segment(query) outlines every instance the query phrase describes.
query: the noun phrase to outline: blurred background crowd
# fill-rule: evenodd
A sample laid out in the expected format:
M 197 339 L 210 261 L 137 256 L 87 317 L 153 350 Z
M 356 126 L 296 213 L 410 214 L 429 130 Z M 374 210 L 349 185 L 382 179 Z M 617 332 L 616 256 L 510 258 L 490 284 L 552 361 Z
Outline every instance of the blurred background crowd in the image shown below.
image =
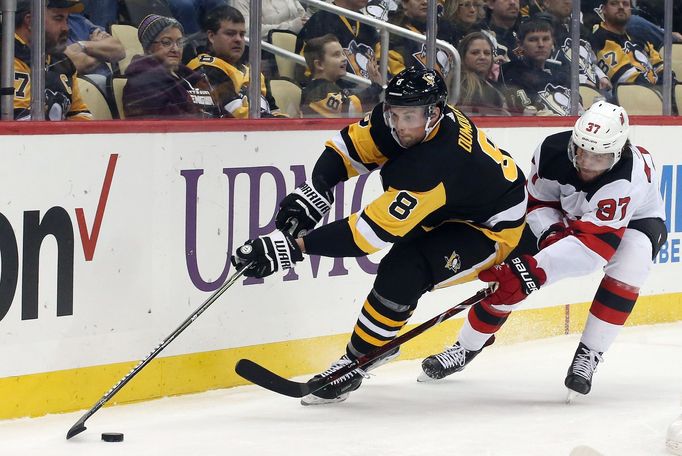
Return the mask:
M 260 117 L 359 117 L 379 100 L 386 81 L 407 66 L 427 66 L 427 44 L 391 32 L 383 42 L 376 21 L 425 35 L 430 0 L 333 0 L 334 12 L 322 8 L 313 0 L 261 0 L 261 40 L 287 52 L 275 55 L 264 45 L 261 54 L 259 79 L 251 74 L 248 45 L 250 0 L 45 0 L 45 118 L 51 120 L 194 118 L 248 118 L 255 102 Z M 632 114 L 661 114 L 663 103 L 663 69 L 672 66 L 672 113 L 678 115 L 678 103 L 682 103 L 682 87 L 675 74 L 682 74 L 682 2 L 673 1 L 672 60 L 664 62 L 664 0 L 582 0 L 579 21 L 572 20 L 572 0 L 437 0 L 437 38 L 455 48 L 458 58 L 439 46 L 433 65 L 448 81 L 456 81 L 457 98 L 451 101 L 467 114 L 497 116 L 543 116 L 570 115 L 572 49 L 578 48 L 580 110 L 602 98 L 621 105 Z M 14 119 L 31 119 L 32 1 L 18 0 L 15 18 L 14 75 Z M 572 23 L 579 24 L 580 46 L 572 46 Z M 258 84 L 259 100 L 251 100 L 254 90 L 249 90 L 250 84 Z M 381 63 L 381 44 L 387 45 L 386 61 Z M 357 19 L 357 14 L 375 21 L 369 24 Z

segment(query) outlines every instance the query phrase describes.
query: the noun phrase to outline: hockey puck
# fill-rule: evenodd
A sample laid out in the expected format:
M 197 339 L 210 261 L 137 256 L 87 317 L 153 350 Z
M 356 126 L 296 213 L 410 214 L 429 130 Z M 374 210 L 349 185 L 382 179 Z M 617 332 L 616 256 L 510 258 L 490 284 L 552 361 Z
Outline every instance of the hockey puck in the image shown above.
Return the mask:
M 124 439 L 124 434 L 122 433 L 102 433 L 100 438 L 104 441 L 109 442 L 122 442 Z

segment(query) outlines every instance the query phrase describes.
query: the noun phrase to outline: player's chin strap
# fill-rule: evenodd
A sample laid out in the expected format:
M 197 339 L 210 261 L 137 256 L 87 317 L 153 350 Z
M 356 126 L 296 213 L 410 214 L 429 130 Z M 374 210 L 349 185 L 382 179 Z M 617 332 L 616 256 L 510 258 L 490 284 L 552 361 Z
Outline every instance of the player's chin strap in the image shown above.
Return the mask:
M 433 130 L 437 127 L 441 120 L 443 119 L 444 115 L 443 111 L 444 111 L 443 107 L 440 108 L 440 114 L 438 118 L 434 121 L 432 126 L 429 126 L 430 121 L 433 113 L 433 110 L 436 105 L 430 105 L 427 110 L 425 114 L 426 114 L 427 120 L 425 126 L 425 134 L 424 138 L 422 142 L 426 141 L 429 136 Z

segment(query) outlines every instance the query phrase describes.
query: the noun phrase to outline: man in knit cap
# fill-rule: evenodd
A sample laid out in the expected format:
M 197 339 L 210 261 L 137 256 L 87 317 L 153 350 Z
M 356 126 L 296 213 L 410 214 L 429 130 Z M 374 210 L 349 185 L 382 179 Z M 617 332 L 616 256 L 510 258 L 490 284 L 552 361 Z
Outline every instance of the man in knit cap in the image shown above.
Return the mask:
M 123 91 L 123 101 L 125 116 L 153 118 L 168 117 L 218 117 L 218 111 L 210 93 L 208 83 L 202 75 L 193 71 L 181 63 L 184 43 L 184 31 L 182 26 L 176 19 L 152 14 L 145 17 L 138 26 L 138 37 L 144 51 L 144 56 L 135 56 L 126 70 L 128 81 Z
M 69 14 L 81 12 L 83 7 L 79 0 L 47 0 L 45 13 L 45 43 L 46 63 L 45 84 L 46 112 L 38 117 L 48 120 L 91 120 L 92 116 L 82 99 L 78 88 L 76 67 L 64 53 L 67 43 L 68 27 L 67 22 Z M 15 21 L 15 51 L 14 68 L 15 74 L 14 119 L 25 120 L 32 118 L 31 108 L 31 25 L 32 17 L 30 0 L 18 0 Z

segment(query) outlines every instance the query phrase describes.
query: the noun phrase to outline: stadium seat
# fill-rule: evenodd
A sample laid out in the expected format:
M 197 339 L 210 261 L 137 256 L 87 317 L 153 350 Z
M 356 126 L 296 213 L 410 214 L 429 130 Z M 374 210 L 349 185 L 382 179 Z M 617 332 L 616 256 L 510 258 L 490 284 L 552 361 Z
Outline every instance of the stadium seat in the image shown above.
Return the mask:
M 592 87 L 587 85 L 580 85 L 579 92 L 582 98 L 582 105 L 586 110 L 593 104 L 596 98 L 604 99 L 603 95 L 598 91 Z
M 286 114 L 290 117 L 295 118 L 300 118 L 301 87 L 290 81 L 283 79 L 270 80 L 270 90 L 281 112 Z
M 125 71 L 130 62 L 135 55 L 142 55 L 144 52 L 137 36 L 137 28 L 128 25 L 112 24 L 111 29 L 111 34 L 123 44 L 127 55 L 117 63 L 120 75 L 125 74 Z
M 78 86 L 82 98 L 92 115 L 94 120 L 112 120 L 113 118 L 110 106 L 105 96 L 94 83 L 85 77 L 81 76 L 78 79 Z
M 619 105 L 625 108 L 629 115 L 662 115 L 663 104 L 661 95 L 656 91 L 646 86 L 638 85 L 618 85 L 616 89 L 616 96 Z
M 114 78 L 112 81 L 112 86 L 114 97 L 115 102 L 118 113 L 120 119 L 125 119 L 125 114 L 124 112 L 122 99 L 123 89 L 127 83 L 127 79 L 123 78 Z
M 678 80 L 682 80 L 682 43 L 674 43 L 672 46 L 672 70 L 676 75 Z M 663 57 L 663 50 L 661 50 L 661 57 Z
M 271 30 L 268 34 L 268 41 L 273 45 L 291 52 L 295 52 L 295 50 L 297 35 L 289 30 Z M 295 71 L 296 63 L 292 60 L 282 56 L 275 55 L 275 59 L 277 66 L 279 76 L 293 80 L 295 79 Z

